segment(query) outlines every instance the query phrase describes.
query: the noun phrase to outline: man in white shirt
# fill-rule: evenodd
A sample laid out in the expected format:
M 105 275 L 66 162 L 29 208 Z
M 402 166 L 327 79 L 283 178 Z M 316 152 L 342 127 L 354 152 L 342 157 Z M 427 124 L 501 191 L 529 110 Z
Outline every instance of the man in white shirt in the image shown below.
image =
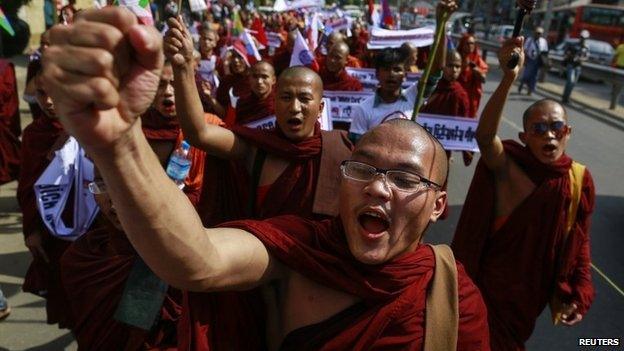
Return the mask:
M 548 48 L 548 44 L 546 40 L 543 36 L 544 31 L 542 27 L 535 27 L 534 36 L 526 39 L 524 46 L 525 58 L 525 68 L 518 87 L 518 91 L 520 94 L 525 83 L 528 89 L 528 95 L 531 95 L 536 86 L 539 69 L 547 63 Z

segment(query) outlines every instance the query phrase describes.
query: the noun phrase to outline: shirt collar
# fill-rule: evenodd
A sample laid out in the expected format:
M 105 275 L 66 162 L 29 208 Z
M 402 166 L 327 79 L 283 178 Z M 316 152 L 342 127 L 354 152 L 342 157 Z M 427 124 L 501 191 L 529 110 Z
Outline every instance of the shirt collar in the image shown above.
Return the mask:
M 382 99 L 378 93 L 378 91 L 375 92 L 373 107 L 375 108 L 379 106 L 380 104 L 385 103 Z M 404 101 L 408 101 L 408 99 L 405 94 L 403 89 L 401 89 L 401 93 L 397 101 L 401 100 Z

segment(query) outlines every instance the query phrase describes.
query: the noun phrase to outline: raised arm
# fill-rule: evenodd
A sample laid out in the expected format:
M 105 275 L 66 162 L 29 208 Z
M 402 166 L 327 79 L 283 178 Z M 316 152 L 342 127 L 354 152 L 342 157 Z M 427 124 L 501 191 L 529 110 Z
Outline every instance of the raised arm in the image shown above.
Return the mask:
M 169 28 L 164 39 L 164 48 L 166 57 L 171 61 L 174 74 L 174 83 L 177 114 L 185 136 L 192 145 L 205 151 L 210 154 L 229 159 L 242 158 L 249 154 L 249 145 L 243 140 L 227 129 L 219 126 L 205 123 L 203 108 L 195 81 L 195 72 L 193 68 L 193 45 L 191 35 L 181 20 L 171 17 L 168 21 Z
M 498 129 L 501 121 L 503 109 L 510 89 L 524 61 L 523 44 L 524 38 L 520 37 L 507 40 L 499 52 L 499 62 L 500 66 L 503 71 L 503 78 L 499 85 L 488 101 L 484 109 L 480 118 L 476 133 L 477 142 L 481 153 L 481 157 L 488 168 L 495 172 L 501 171 L 506 164 L 506 157 L 501 140 L 497 134 Z M 515 69 L 511 70 L 506 67 L 513 51 L 520 55 L 520 60 Z
M 138 115 L 148 108 L 155 94 L 163 64 L 162 43 L 155 29 L 137 24 L 136 18 L 126 9 L 113 7 L 94 11 L 88 10 L 83 13 L 81 20 L 70 26 L 56 26 L 51 31 L 51 45 L 45 54 L 43 80 L 55 103 L 67 131 L 77 138 L 94 160 L 101 172 L 123 227 L 131 243 L 154 272 L 173 286 L 190 290 L 220 290 L 254 286 L 273 276 L 278 271 L 266 249 L 254 236 L 241 230 L 223 229 L 206 230 L 190 202 L 166 175 L 143 135 Z

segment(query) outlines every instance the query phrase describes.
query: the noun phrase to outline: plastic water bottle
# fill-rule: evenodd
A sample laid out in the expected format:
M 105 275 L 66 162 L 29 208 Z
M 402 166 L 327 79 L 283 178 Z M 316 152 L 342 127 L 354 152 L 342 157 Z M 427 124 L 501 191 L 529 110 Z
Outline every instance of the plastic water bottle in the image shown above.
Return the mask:
M 184 185 L 184 181 L 188 175 L 190 170 L 191 165 L 191 161 L 189 158 L 189 153 L 190 145 L 187 141 L 183 141 L 179 147 L 174 151 L 169 160 L 167 165 L 166 172 L 169 177 L 175 182 L 179 189 L 183 189 L 185 184 Z

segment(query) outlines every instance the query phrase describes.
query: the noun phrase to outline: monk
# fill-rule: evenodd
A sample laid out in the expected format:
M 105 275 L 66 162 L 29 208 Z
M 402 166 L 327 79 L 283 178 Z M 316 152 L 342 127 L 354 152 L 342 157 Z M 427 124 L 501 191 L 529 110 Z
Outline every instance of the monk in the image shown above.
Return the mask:
M 406 71 L 410 73 L 417 73 L 420 71 L 418 67 L 418 62 L 419 52 L 418 48 L 409 42 L 405 42 L 401 45 L 401 49 L 408 53 L 408 58 L 405 63 Z
M 478 111 L 480 102 L 483 92 L 483 87 L 488 69 L 487 63 L 480 56 L 478 47 L 476 43 L 476 38 L 471 34 L 465 34 L 460 40 L 457 50 L 462 57 L 462 71 L 458 79 L 459 82 L 464 88 L 468 94 L 470 101 L 470 116 L 476 116 Z
M 17 84 L 14 66 L 9 60 L 0 59 L 0 98 L 0 185 L 11 181 L 17 179 L 20 166 L 19 150 L 20 146 L 19 136 L 21 135 L 21 131 L 19 105 L 19 100 L 17 90 Z
M 122 8 L 108 8 L 97 11 L 87 11 L 75 27 L 61 27 L 53 29 L 53 43 L 47 55 L 46 84 L 57 89 L 63 84 L 70 90 L 53 89 L 57 94 L 67 127 L 85 146 L 99 167 L 123 228 L 134 247 L 154 272 L 174 286 L 186 289 L 204 291 L 247 289 L 272 280 L 278 288 L 279 324 L 277 341 L 285 349 L 358 349 L 369 348 L 422 349 L 427 327 L 424 323 L 427 291 L 436 264 L 431 248 L 420 243 L 425 228 L 437 218 L 446 200 L 439 184 L 445 181 L 448 168 L 441 145 L 421 127 L 409 121 L 394 121 L 381 126 L 364 137 L 350 160 L 343 162 L 340 192 L 340 219 L 313 221 L 293 216 L 286 216 L 264 221 L 243 221 L 212 229 L 205 229 L 191 204 L 162 172 L 141 131 L 135 112 L 145 109 L 162 64 L 159 33 L 149 27 L 138 26 L 135 17 Z M 456 329 L 446 331 L 458 337 L 450 349 L 469 350 L 488 350 L 486 314 L 481 296 L 460 266 L 452 262 L 458 276 L 444 281 L 457 286 Z M 123 43 L 132 48 L 133 55 L 115 56 L 117 65 L 126 62 L 131 66 L 114 71 L 112 64 L 103 71 L 67 59 L 70 44 L 64 39 L 81 35 L 87 52 L 110 52 Z M 83 97 L 76 91 L 91 93 L 102 87 L 89 79 L 71 80 L 74 69 L 91 77 L 117 77 L 103 90 L 107 95 L 88 94 Z M 103 26 L 110 41 L 88 40 L 87 28 Z M 135 78 L 116 76 L 117 72 L 140 72 Z M 118 100 L 130 92 L 146 99 Z M 304 334 L 311 329 L 321 329 L 323 334 L 312 330 L 313 337 Z M 93 96 L 102 96 L 95 103 L 100 109 L 94 110 Z M 436 332 L 441 333 L 445 328 L 437 327 Z M 94 129 L 93 118 L 99 122 Z
M 60 328 L 67 328 L 72 326 L 72 317 L 70 312 L 67 308 L 67 299 L 61 284 L 59 260 L 64 252 L 71 242 L 60 239 L 51 235 L 47 229 L 37 209 L 35 193 L 33 186 L 50 163 L 54 156 L 54 152 L 63 146 L 68 137 L 58 119 L 56 107 L 52 99 L 42 85 L 41 78 L 41 62 L 32 64 L 37 101 L 43 113 L 41 117 L 35 120 L 24 129 L 20 157 L 22 161 L 18 180 L 17 197 L 18 203 L 22 212 L 22 225 L 25 243 L 33 258 L 24 279 L 23 290 L 45 298 L 46 302 L 47 324 L 58 324 Z
M 461 57 L 457 51 L 450 51 L 447 55 L 446 63 L 442 71 L 443 75 L 432 94 L 422 109 L 422 113 L 429 113 L 449 116 L 466 117 L 475 117 L 469 115 L 470 107 L 470 101 L 466 92 L 457 80 L 460 74 L 462 65 Z M 468 151 L 462 152 L 464 163 L 467 166 L 471 164 L 473 157 L 473 153 Z
M 346 72 L 345 68 L 347 64 L 347 58 L 349 55 L 349 48 L 347 44 L 343 42 L 339 42 L 331 47 L 325 60 L 324 60 L 319 73 L 323 82 L 324 90 L 331 91 L 362 91 L 363 88 L 359 80 L 353 77 Z
M 216 98 L 212 96 L 211 91 L 203 91 L 203 96 L 205 96 L 210 106 L 218 117 L 225 118 L 228 106 L 232 106 L 231 95 L 238 97 L 245 96 L 251 92 L 249 85 L 247 83 L 250 64 L 246 56 L 246 50 L 241 41 L 235 41 L 228 53 L 229 59 L 225 60 L 224 65 L 228 67 L 226 71 L 225 75 L 221 76 L 221 80 L 219 86 L 216 91 Z M 169 18 L 168 23 L 170 28 L 176 28 L 180 22 L 174 18 Z M 201 87 L 205 90 L 205 85 Z
M 211 95 L 216 94 L 215 76 L 218 76 L 218 67 L 224 65 L 222 61 L 214 52 L 219 40 L 218 33 L 212 29 L 209 23 L 203 23 L 200 29 L 199 49 L 200 57 L 200 61 L 199 68 L 196 74 L 196 81 L 201 97 L 205 112 L 212 113 L 216 113 L 210 102 Z
M 339 43 L 343 43 L 347 44 L 346 36 L 342 32 L 338 31 L 332 31 L 329 35 L 325 44 L 325 51 L 323 52 L 320 50 L 317 51 L 317 60 L 321 65 L 328 57 L 330 51 L 335 45 Z M 357 58 L 347 53 L 345 65 L 349 67 L 359 68 L 363 67 L 362 62 Z
M 174 64 L 177 99 L 185 102 L 179 104 L 182 126 L 190 142 L 221 161 L 210 159 L 199 209 L 202 220 L 209 226 L 228 220 L 246 218 L 266 218 L 281 214 L 297 214 L 307 218 L 328 217 L 337 213 L 337 202 L 335 196 L 339 180 L 337 171 L 340 162 L 350 154 L 351 146 L 343 132 L 321 132 L 318 119 L 322 110 L 322 81 L 316 73 L 305 67 L 293 67 L 285 70 L 278 81 L 275 97 L 276 128 L 267 131 L 251 129 L 234 125 L 230 130 L 201 123 L 194 86 L 188 83 L 189 58 L 188 53 L 192 45 L 188 31 L 182 27 L 172 27 L 165 38 L 166 54 Z M 194 344 L 200 351 L 208 347 L 226 350 L 244 350 L 264 343 L 264 322 L 266 318 L 262 311 L 256 308 L 262 304 L 261 298 L 255 290 L 243 294 L 188 294 L 191 331 L 180 336 L 180 347 L 185 349 Z M 184 341 L 190 333 L 192 341 Z M 184 44 L 181 48 L 176 47 L 177 42 Z M 322 150 L 332 150 L 330 154 Z
M 549 302 L 556 321 L 568 326 L 578 324 L 587 312 L 594 298 L 594 290 L 591 278 L 589 228 L 595 199 L 594 186 L 590 172 L 572 161 L 565 151 L 571 132 L 565 110 L 560 103 L 547 99 L 537 101 L 524 112 L 523 119 L 524 130 L 519 136 L 524 145 L 511 140 L 501 141 L 497 132 L 506 98 L 522 64 L 523 58 L 523 38 L 507 40 L 499 54 L 499 62 L 504 74 L 502 80 L 485 107 L 477 131 L 477 141 L 482 154 L 466 199 L 453 242 L 453 250 L 483 294 L 488 310 L 492 350 L 524 350 L 526 340 L 530 337 L 538 317 Z M 521 56 L 520 62 L 514 70 L 507 69 L 507 63 L 513 51 Z M 572 192 L 571 183 L 577 190 Z
M 240 97 L 237 102 L 234 113 L 230 113 L 224 122 L 228 125 L 242 125 L 260 120 L 269 117 L 275 116 L 275 108 L 274 104 L 275 100 L 274 92 L 274 88 L 276 81 L 275 73 L 272 65 L 265 61 L 260 61 L 251 66 L 248 81 L 250 87 L 251 93 Z

